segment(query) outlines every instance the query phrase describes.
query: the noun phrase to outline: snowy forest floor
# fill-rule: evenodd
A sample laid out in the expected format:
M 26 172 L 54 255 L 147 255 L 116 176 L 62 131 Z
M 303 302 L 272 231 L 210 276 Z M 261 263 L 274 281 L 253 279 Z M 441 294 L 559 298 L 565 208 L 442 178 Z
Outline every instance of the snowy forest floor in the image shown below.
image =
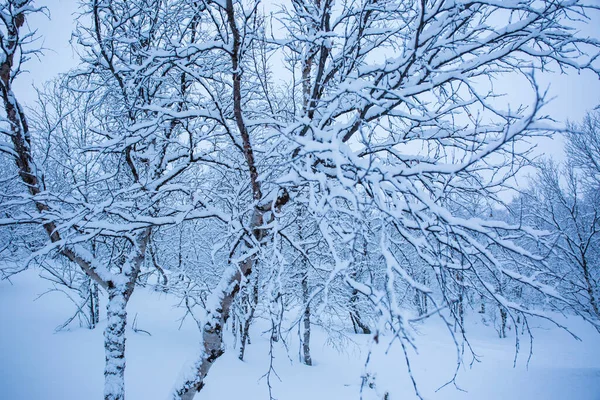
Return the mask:
M 433 319 L 423 324 L 416 339 L 419 355 L 413 355 L 411 366 L 424 399 L 495 399 L 600 400 L 600 335 L 579 319 L 571 318 L 566 322 L 583 341 L 574 340 L 569 334 L 542 321 L 530 320 L 534 339 L 533 355 L 528 367 L 526 362 L 529 351 L 528 338 L 523 336 L 517 365 L 513 368 L 515 336 L 511 329 L 508 339 L 499 339 L 493 327 L 484 325 L 477 313 L 467 314 L 467 331 L 472 345 L 481 360 L 470 367 L 470 356 L 466 358 L 456 380 L 461 392 L 451 384 L 435 392 L 454 375 L 456 350 L 447 330 L 440 321 Z M 103 346 L 103 320 L 95 330 L 73 327 L 68 331 L 55 332 L 55 328 L 73 314 L 73 305 L 62 293 L 52 292 L 35 301 L 39 295 L 47 290 L 49 283 L 38 277 L 38 271 L 31 269 L 0 283 L 0 400 L 43 400 L 100 399 L 102 394 L 104 353 Z M 199 333 L 193 321 L 189 318 L 179 327 L 183 311 L 175 307 L 176 299 L 159 292 L 138 288 L 131 299 L 128 309 L 129 325 L 127 344 L 126 392 L 128 400 L 163 400 L 167 398 L 185 363 L 196 356 Z M 314 367 L 305 367 L 298 362 L 298 344 L 290 339 L 288 352 L 278 343 L 274 352 L 274 368 L 279 377 L 271 376 L 274 398 L 281 400 L 321 399 L 334 400 L 358 399 L 366 353 L 373 341 L 371 336 L 349 334 L 347 339 L 333 347 L 327 344 L 325 334 L 315 326 L 312 347 Z M 237 360 L 238 351 L 230 346 L 209 374 L 205 387 L 199 396 L 202 400 L 269 399 L 266 374 L 270 366 L 268 334 L 262 334 L 267 323 L 259 320 L 254 326 L 244 362 Z M 365 398 L 381 398 L 389 390 L 389 400 L 416 399 L 400 347 L 396 345 L 385 358 L 375 352 L 370 369 L 376 372 L 376 387 Z M 138 328 L 151 333 L 135 332 L 130 328 L 135 317 Z

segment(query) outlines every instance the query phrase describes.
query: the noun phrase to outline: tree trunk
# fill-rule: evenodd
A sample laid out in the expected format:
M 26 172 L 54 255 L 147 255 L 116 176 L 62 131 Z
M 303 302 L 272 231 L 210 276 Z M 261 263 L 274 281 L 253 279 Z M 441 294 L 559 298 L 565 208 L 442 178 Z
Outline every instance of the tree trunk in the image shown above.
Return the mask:
M 112 288 L 108 290 L 109 298 L 107 308 L 107 324 L 104 335 L 105 337 L 105 377 L 104 400 L 124 400 L 125 396 L 124 386 L 125 356 L 125 347 L 126 309 L 126 296 L 123 290 Z
M 252 289 L 252 294 L 247 296 L 248 300 L 246 303 L 248 312 L 244 316 L 244 318 L 241 335 L 241 341 L 240 352 L 238 358 L 243 361 L 245 352 L 246 345 L 250 343 L 249 335 L 249 331 L 250 327 L 258 302 L 258 282 L 256 276 Z
M 159 274 L 162 279 L 162 284 L 158 279 L 157 282 L 156 288 L 158 289 L 158 287 L 162 286 L 161 290 L 167 292 L 167 288 L 168 280 L 163 268 L 160 265 L 158 261 L 154 247 L 154 245 L 150 245 L 149 248 L 150 253 L 152 262 L 155 268 L 159 273 Z M 181 253 L 181 248 L 180 251 Z
M 456 279 L 459 285 L 458 290 L 458 298 L 456 303 L 456 307 L 457 319 L 455 322 L 455 333 L 456 331 L 456 326 L 458 322 L 461 330 L 464 334 L 464 288 L 463 284 L 464 278 L 462 271 L 457 271 L 456 275 Z
M 508 317 L 507 313 L 505 309 L 501 307 L 500 310 L 500 316 L 501 318 L 499 332 L 499 337 L 502 338 L 506 338 L 506 334 L 507 318 Z
M 594 285 L 591 278 L 587 261 L 585 254 L 582 254 L 582 258 L 583 262 L 581 264 L 583 270 L 585 283 L 586 283 L 586 290 L 588 294 L 589 300 L 593 310 L 596 316 L 600 318 L 600 312 L 594 291 Z M 600 332 L 600 327 L 595 328 Z
M 89 286 L 90 294 L 89 308 L 90 314 L 90 329 L 95 329 L 99 321 L 99 296 L 98 287 L 97 283 L 90 280 L 90 288 Z
M 354 332 L 357 334 L 361 333 L 364 334 L 371 334 L 371 331 L 367 324 L 364 323 L 361 318 L 356 303 L 358 299 L 359 294 L 358 290 L 354 289 L 351 296 L 350 301 L 350 316 L 353 326 Z M 355 278 L 355 274 L 352 274 L 353 279 Z
M 463 294 L 462 289 L 460 290 L 458 301 L 458 314 L 460 325 L 461 331 L 465 332 L 464 331 L 464 298 Z
M 224 352 L 222 330 L 229 316 L 231 306 L 235 297 L 239 291 L 239 286 L 243 275 L 247 277 L 250 273 L 255 261 L 251 256 L 238 265 L 231 265 L 207 303 L 213 306 L 208 310 L 208 314 L 202 330 L 202 341 L 203 349 L 201 355 L 192 367 L 191 376 L 185 380 L 172 396 L 173 400 L 192 400 L 197 393 L 204 387 L 204 380 L 213 364 Z
M 274 305 L 280 302 L 282 298 L 281 293 L 278 293 L 274 300 L 270 309 L 271 311 L 271 342 L 278 342 L 280 337 L 280 328 L 283 311 L 283 303 L 277 311 L 277 316 L 273 311 Z
M 312 365 L 312 361 L 310 353 L 311 322 L 310 321 L 311 314 L 309 302 L 309 293 L 307 273 L 302 280 L 301 284 L 302 284 L 303 303 L 305 307 L 303 315 L 303 333 L 302 346 L 303 360 L 304 364 L 310 366 Z

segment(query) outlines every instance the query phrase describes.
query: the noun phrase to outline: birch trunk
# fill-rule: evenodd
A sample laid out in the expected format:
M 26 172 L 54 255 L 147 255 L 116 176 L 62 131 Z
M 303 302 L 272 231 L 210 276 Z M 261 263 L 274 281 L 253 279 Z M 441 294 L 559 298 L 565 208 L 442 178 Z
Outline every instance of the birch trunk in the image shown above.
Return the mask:
M 127 302 L 124 290 L 115 288 L 111 288 L 108 292 L 109 297 L 107 307 L 107 325 L 104 333 L 105 341 L 105 369 L 104 374 L 105 378 L 104 397 L 105 400 L 123 400 L 125 397 L 125 384 L 124 379 L 125 363 L 125 333 L 127 318 L 126 306 Z
M 223 340 L 223 328 L 229 316 L 232 303 L 239 290 L 242 276 L 247 276 L 251 273 L 255 260 L 251 257 L 237 265 L 231 265 L 207 303 L 209 307 L 206 320 L 202 330 L 202 353 L 192 367 L 189 375 L 171 397 L 175 400 L 192 400 L 195 396 L 204 387 L 204 381 L 214 362 L 224 353 Z
M 90 318 L 90 329 L 95 329 L 99 321 L 99 296 L 98 287 L 97 283 L 90 280 L 90 300 L 89 304 Z
M 257 277 L 255 277 L 252 289 L 252 293 L 248 295 L 248 303 L 247 301 L 248 312 L 244 316 L 244 318 L 241 335 L 241 339 L 240 352 L 238 358 L 242 361 L 244 358 L 246 345 L 250 343 L 249 334 L 250 325 L 251 325 L 258 302 L 258 284 Z
M 307 276 L 309 271 L 306 271 L 306 274 L 302 280 L 302 287 L 303 301 L 305 308 L 303 315 L 303 332 L 302 345 L 303 361 L 305 365 L 312 366 L 312 360 L 310 352 L 311 323 L 310 320 L 311 314 L 309 302 L 309 292 Z

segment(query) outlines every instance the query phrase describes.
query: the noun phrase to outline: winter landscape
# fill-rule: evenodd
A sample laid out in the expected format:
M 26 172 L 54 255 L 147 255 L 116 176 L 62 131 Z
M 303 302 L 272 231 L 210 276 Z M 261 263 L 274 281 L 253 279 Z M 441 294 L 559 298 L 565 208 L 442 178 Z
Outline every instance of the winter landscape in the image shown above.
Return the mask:
M 593 0 L 0 0 L 0 400 L 62 399 L 147 400 L 236 399 L 297 400 L 500 399 L 600 400 L 600 3 Z

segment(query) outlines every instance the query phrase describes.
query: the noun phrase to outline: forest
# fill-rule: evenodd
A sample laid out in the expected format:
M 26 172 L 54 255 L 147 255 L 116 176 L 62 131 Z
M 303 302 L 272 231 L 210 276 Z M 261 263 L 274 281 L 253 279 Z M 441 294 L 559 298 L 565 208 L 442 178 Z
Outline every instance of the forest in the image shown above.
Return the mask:
M 133 340 L 156 340 L 147 351 L 178 343 L 174 333 L 157 340 L 161 328 L 187 326 L 197 346 L 184 349 L 187 357 L 168 375 L 159 378 L 172 400 L 211 399 L 204 394 L 217 384 L 211 376 L 225 362 L 233 372 L 219 384 L 234 385 L 242 377 L 235 369 L 250 357 L 260 358 L 260 394 L 245 395 L 242 387 L 236 398 L 293 399 L 284 383 L 313 369 L 327 378 L 326 359 L 332 348 L 344 354 L 354 344 L 362 350 L 345 397 L 323 393 L 315 398 L 370 399 L 427 398 L 427 378 L 413 368 L 436 368 L 436 356 L 419 354 L 424 331 L 447 342 L 446 379 L 435 386 L 461 394 L 460 376 L 475 364 L 487 362 L 478 352 L 479 334 L 508 351 L 511 366 L 536 363 L 535 338 L 541 326 L 564 339 L 547 345 L 560 351 L 562 340 L 575 342 L 584 335 L 583 352 L 600 348 L 600 108 L 586 110 L 584 119 L 561 121 L 545 111 L 554 100 L 548 93 L 547 76 L 585 73 L 600 80 L 600 3 L 587 0 L 81 0 L 73 17 L 71 43 L 77 66 L 32 90 L 36 101 L 26 104 L 15 86 L 28 72 L 28 65 L 49 53 L 33 17 L 53 18 L 48 3 L 31 0 L 0 0 L 0 332 L 0 341 L 9 350 L 8 321 L 30 302 L 60 301 L 45 338 L 101 332 L 83 341 L 92 355 L 103 350 L 102 389 L 93 398 L 124 400 L 130 383 L 150 378 L 128 372 L 144 359 L 126 356 Z M 0 362 L 0 398 L 30 400 L 26 393 L 7 395 L 8 386 L 42 386 L 43 377 L 32 373 L 25 383 L 9 379 L 16 354 Z M 130 310 L 137 296 L 152 296 L 134 308 L 166 319 L 151 330 Z M 539 152 L 538 143 L 552 139 L 564 144 L 564 157 L 551 157 Z M 384 368 L 402 378 L 402 389 L 394 391 L 378 380 Z M 600 385 L 587 385 L 579 398 L 598 399 Z M 86 354 L 87 350 L 49 362 L 67 365 Z M 24 296 L 19 282 L 35 285 L 37 292 Z M 589 367 L 591 383 L 600 375 L 600 363 Z M 41 329 L 32 325 L 14 327 L 16 333 Z M 152 393 L 136 399 L 165 398 Z M 283 381 L 277 372 L 292 370 Z M 88 398 L 76 392 L 69 399 Z

